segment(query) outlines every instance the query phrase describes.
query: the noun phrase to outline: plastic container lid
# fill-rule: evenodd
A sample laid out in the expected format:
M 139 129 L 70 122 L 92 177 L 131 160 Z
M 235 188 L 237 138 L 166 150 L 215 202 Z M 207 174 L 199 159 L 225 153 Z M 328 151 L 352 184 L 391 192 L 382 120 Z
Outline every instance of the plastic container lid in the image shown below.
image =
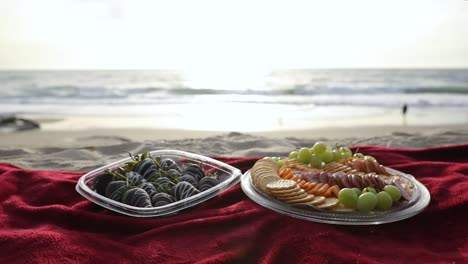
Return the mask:
M 163 206 L 142 208 L 129 205 L 116 201 L 99 194 L 93 190 L 94 179 L 105 171 L 117 169 L 119 167 L 125 167 L 127 162 L 133 161 L 130 157 L 104 166 L 87 173 L 80 178 L 76 186 L 77 192 L 90 201 L 110 210 L 134 217 L 151 217 L 164 216 L 176 214 L 180 211 L 194 206 L 214 197 L 238 183 L 242 174 L 240 170 L 217 160 L 201 155 L 175 150 L 156 150 L 148 153 L 153 157 L 170 158 L 177 162 L 179 165 L 185 163 L 199 163 L 203 167 L 205 171 L 216 174 L 219 180 L 219 184 L 214 186 L 209 189 L 189 197 Z
M 374 225 L 388 223 L 402 220 L 413 216 L 417 214 L 427 207 L 430 201 L 430 193 L 426 187 L 412 176 L 390 168 L 385 167 L 387 171 L 400 176 L 410 181 L 414 184 L 414 191 L 411 200 L 395 206 L 387 210 L 376 210 L 368 212 L 357 212 L 359 211 L 346 212 L 318 209 L 309 205 L 305 208 L 300 206 L 294 206 L 276 199 L 264 193 L 256 188 L 251 181 L 251 177 L 250 170 L 243 175 L 241 181 L 241 187 L 245 194 L 255 202 L 265 207 L 280 213 L 293 217 L 316 222 L 332 224 L 349 225 Z

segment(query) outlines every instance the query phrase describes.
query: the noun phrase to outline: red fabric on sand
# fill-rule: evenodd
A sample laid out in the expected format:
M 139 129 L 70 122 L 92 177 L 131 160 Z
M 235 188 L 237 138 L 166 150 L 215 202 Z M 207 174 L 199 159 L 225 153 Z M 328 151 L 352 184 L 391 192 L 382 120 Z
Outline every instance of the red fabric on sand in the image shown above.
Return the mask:
M 122 215 L 103 208 L 85 199 L 75 191 L 75 185 L 84 172 L 75 172 L 22 169 L 5 163 L 0 163 L 0 263 L 350 263 L 468 263 L 468 144 L 422 149 L 405 149 L 368 146 L 359 146 L 359 151 L 377 158 L 382 164 L 413 175 L 427 187 L 432 195 L 430 205 L 420 214 L 399 222 L 373 226 L 349 226 L 321 224 L 293 218 L 267 209 L 250 200 L 237 185 L 217 197 L 177 215 L 163 218 L 138 218 Z M 235 158 L 213 157 L 245 171 L 251 168 L 257 158 Z

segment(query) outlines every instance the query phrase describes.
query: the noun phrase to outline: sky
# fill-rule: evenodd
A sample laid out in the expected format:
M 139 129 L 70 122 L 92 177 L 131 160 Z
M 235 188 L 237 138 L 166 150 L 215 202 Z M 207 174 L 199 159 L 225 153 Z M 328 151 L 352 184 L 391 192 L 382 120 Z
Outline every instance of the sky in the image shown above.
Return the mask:
M 390 1 L 368 0 L 303 1 L 291 0 L 238 0 L 234 1 L 216 0 L 170 0 L 0 0 L 0 69 L 181 69 L 195 71 L 211 69 L 243 70 L 305 68 L 433 67 L 468 67 L 468 0 L 394 0 Z

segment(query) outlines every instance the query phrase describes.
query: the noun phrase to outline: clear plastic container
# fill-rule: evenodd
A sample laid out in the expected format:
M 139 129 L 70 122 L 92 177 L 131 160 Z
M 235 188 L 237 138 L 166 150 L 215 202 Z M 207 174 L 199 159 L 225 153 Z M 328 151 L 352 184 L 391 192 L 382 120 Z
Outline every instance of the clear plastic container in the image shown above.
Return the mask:
M 127 215 L 137 217 L 154 217 L 171 215 L 176 214 L 182 210 L 190 208 L 205 201 L 214 197 L 238 183 L 242 174 L 240 170 L 217 160 L 201 155 L 175 150 L 157 150 L 149 152 L 152 157 L 171 158 L 179 164 L 190 162 L 193 163 L 200 163 L 205 170 L 212 173 L 216 173 L 219 180 L 219 184 L 209 189 L 187 198 L 163 206 L 142 208 L 128 205 L 108 198 L 99 194 L 93 190 L 93 181 L 95 177 L 101 174 L 108 169 L 112 170 L 121 167 L 125 167 L 127 162 L 132 160 L 130 157 L 107 165 L 87 173 L 80 178 L 76 186 L 77 192 L 90 201 L 110 210 Z
M 328 210 L 324 210 L 311 206 L 306 206 L 300 205 L 294 206 L 276 199 L 269 195 L 264 193 L 256 188 L 252 183 L 250 170 L 243 175 L 241 181 L 241 186 L 245 194 L 255 202 L 265 207 L 280 213 L 293 217 L 316 222 L 332 224 L 351 225 L 375 225 L 399 221 L 413 216 L 417 214 L 427 207 L 430 201 L 430 193 L 426 187 L 412 176 L 390 168 L 385 169 L 393 174 L 396 174 L 410 181 L 414 184 L 414 190 L 410 201 L 406 201 L 387 210 L 376 210 L 368 212 L 359 212 L 357 211 L 347 212 Z

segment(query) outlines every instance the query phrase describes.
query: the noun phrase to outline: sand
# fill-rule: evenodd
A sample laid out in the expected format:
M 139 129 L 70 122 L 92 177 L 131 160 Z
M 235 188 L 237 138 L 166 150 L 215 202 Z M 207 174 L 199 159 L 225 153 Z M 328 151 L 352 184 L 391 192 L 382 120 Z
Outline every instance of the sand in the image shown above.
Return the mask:
M 157 149 L 176 149 L 209 156 L 248 157 L 284 156 L 296 147 L 311 146 L 318 141 L 323 141 L 329 144 L 338 144 L 350 146 L 357 145 L 375 145 L 391 147 L 421 148 L 468 143 L 468 125 L 438 127 L 434 126 L 383 126 L 361 127 L 324 128 L 304 130 L 290 130 L 248 133 L 213 131 L 198 131 L 174 129 L 97 129 L 75 130 L 33 130 L 20 132 L 0 134 L 0 162 L 8 162 L 24 168 L 77 171 L 88 171 L 118 160 L 128 157 L 128 153 L 136 154 Z

